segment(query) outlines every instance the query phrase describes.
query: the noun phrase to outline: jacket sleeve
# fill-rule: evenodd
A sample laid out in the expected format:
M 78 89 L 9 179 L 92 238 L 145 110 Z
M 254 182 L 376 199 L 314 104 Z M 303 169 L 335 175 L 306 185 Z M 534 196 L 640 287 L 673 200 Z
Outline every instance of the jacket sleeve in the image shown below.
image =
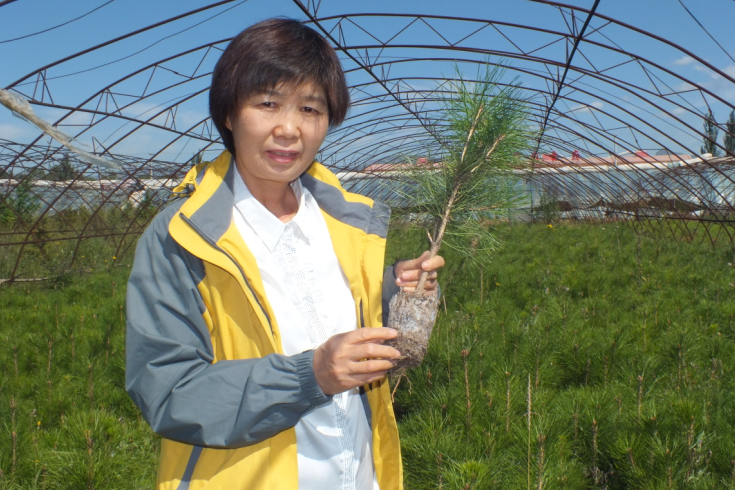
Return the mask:
M 197 287 L 204 273 L 202 261 L 191 255 L 168 235 L 168 223 L 180 205 L 174 205 L 161 212 L 139 240 L 127 292 L 126 389 L 154 431 L 164 437 L 195 445 L 230 448 L 253 445 L 295 425 L 303 414 L 331 399 L 322 392 L 316 381 L 313 370 L 313 350 L 290 357 L 273 353 L 262 358 L 213 362 L 214 358 L 210 334 L 202 316 L 205 308 Z
M 396 278 L 394 270 L 395 263 L 393 265 L 386 267 L 383 278 L 382 291 L 382 323 L 385 328 L 388 324 L 389 312 L 389 307 L 390 301 L 394 295 L 398 293 L 400 289 L 400 287 L 396 285 Z

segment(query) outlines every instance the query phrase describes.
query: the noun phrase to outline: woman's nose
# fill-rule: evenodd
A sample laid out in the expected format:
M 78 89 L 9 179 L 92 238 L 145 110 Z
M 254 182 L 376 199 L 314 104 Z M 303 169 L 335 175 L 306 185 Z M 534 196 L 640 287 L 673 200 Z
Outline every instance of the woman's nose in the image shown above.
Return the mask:
M 290 111 L 283 111 L 274 132 L 275 136 L 288 139 L 298 138 L 300 134 L 299 123 L 300 119 L 298 114 L 295 114 Z

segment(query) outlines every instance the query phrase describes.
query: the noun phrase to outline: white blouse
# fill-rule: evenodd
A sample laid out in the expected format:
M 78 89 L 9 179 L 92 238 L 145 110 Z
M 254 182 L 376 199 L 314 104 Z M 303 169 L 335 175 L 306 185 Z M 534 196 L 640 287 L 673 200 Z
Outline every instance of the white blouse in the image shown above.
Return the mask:
M 297 179 L 291 185 L 299 204 L 298 212 L 289 223 L 283 223 L 255 199 L 241 178 L 236 178 L 234 192 L 235 200 L 233 218 L 237 228 L 256 260 L 263 282 L 266 295 L 272 307 L 280 332 L 284 354 L 294 355 L 317 347 L 336 334 L 357 329 L 356 307 L 346 278 L 338 262 L 324 218 L 317 203 L 309 191 Z M 305 414 L 295 426 L 298 458 L 299 490 L 379 490 L 374 470 L 372 454 L 372 434 L 358 390 L 354 389 L 333 397 L 332 401 Z

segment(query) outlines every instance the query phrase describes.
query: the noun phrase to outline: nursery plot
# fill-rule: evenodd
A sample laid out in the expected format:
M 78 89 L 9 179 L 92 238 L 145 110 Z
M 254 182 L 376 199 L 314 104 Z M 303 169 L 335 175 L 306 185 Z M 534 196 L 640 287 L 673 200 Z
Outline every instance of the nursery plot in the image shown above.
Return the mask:
M 0 352 L 0 489 L 149 489 L 154 485 L 159 439 L 153 434 L 124 390 L 125 317 L 124 312 L 125 285 L 129 271 L 129 261 L 109 270 L 101 258 L 95 272 L 79 276 L 65 276 L 66 281 L 43 285 L 22 283 L 0 289 L 0 334 L 3 346 Z
M 450 253 L 440 279 L 443 290 L 436 327 L 422 366 L 406 372 L 395 396 L 407 489 L 616 488 L 733 488 L 735 441 L 733 367 L 735 363 L 735 300 L 735 249 L 723 245 L 713 248 L 659 236 L 633 234 L 629 227 L 611 222 L 581 225 L 501 224 L 494 230 L 503 245 L 481 270 L 466 267 Z M 18 283 L 0 288 L 0 421 L 0 489 L 106 488 L 125 489 L 152 488 L 160 444 L 124 391 L 124 296 L 128 262 L 105 263 L 101 257 L 85 275 L 68 275 L 61 283 Z M 425 250 L 425 233 L 396 227 L 390 234 L 386 264 Z
M 450 256 L 441 281 L 446 293 L 423 366 L 406 373 L 394 398 L 402 440 L 407 489 L 518 488 L 733 488 L 735 443 L 732 369 L 735 363 L 735 331 L 733 325 L 735 278 L 733 248 L 711 248 L 658 236 L 635 235 L 625 225 L 612 223 L 589 225 L 504 225 L 497 230 L 505 246 L 483 270 L 475 272 Z M 408 239 L 403 229 L 391 236 L 395 258 L 423 249 L 421 232 Z

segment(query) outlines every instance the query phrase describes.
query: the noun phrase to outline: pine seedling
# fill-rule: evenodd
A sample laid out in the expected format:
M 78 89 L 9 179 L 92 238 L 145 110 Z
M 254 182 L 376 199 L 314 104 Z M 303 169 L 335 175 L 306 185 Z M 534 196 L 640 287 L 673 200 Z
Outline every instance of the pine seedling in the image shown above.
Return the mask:
M 506 382 L 506 419 L 505 430 L 507 434 L 510 430 L 511 408 L 511 373 L 507 371 L 505 372 Z
M 17 438 L 16 415 L 17 401 L 13 398 L 10 402 L 11 414 L 11 444 L 12 450 L 11 469 L 12 467 L 11 474 L 13 475 L 15 474 L 17 461 Z
M 94 409 L 94 387 L 93 368 L 92 364 L 87 365 L 88 373 L 88 394 L 90 409 Z
M 471 427 L 471 397 L 469 377 L 468 361 L 469 353 L 469 349 L 464 349 L 460 352 L 463 360 L 465 391 L 466 403 L 465 407 L 466 411 L 466 436 L 469 438 Z
M 531 419 L 532 413 L 532 400 L 531 377 L 530 372 L 528 376 L 527 393 L 527 442 L 527 476 L 528 490 L 530 490 L 531 486 L 531 433 L 532 423 Z
M 435 257 L 443 244 L 459 253 L 463 258 L 484 260 L 498 246 L 498 240 L 481 224 L 481 219 L 499 215 L 520 201 L 520 197 L 514 187 L 517 179 L 513 177 L 513 170 L 524 168 L 532 134 L 527 124 L 528 105 L 516 80 L 501 89 L 500 82 L 506 70 L 501 67 L 487 68 L 479 72 L 477 81 L 472 83 L 465 81 L 457 69 L 457 78 L 450 86 L 455 95 L 444 101 L 443 118 L 433 126 L 433 134 L 438 143 L 435 163 L 409 165 L 405 175 L 407 188 L 399 193 L 405 204 L 402 211 L 429 225 L 430 255 Z M 417 293 L 423 292 L 427 275 L 423 273 L 417 287 Z
M 453 96 L 444 101 L 443 117 L 429 128 L 436 142 L 437 154 L 419 160 L 426 163 L 408 164 L 402 176 L 404 187 L 397 191 L 404 205 L 402 210 L 406 215 L 427 225 L 430 244 L 430 257 L 436 256 L 444 243 L 465 258 L 486 260 L 499 243 L 480 221 L 496 215 L 518 201 L 513 170 L 522 168 L 529 145 L 530 133 L 527 126 L 527 103 L 517 82 L 501 88 L 500 81 L 505 69 L 486 67 L 475 82 L 466 82 L 457 69 L 457 79 L 450 84 Z M 388 326 L 398 330 L 399 336 L 388 343 L 403 353 L 398 369 L 418 366 L 423 359 L 436 317 L 438 302 L 435 294 L 423 296 L 428 273 L 422 272 L 414 292 L 402 291 L 391 300 Z
M 49 379 L 50 381 L 51 373 L 51 368 L 53 349 L 53 340 L 49 338 L 48 345 L 48 352 L 47 373 L 47 379 Z

